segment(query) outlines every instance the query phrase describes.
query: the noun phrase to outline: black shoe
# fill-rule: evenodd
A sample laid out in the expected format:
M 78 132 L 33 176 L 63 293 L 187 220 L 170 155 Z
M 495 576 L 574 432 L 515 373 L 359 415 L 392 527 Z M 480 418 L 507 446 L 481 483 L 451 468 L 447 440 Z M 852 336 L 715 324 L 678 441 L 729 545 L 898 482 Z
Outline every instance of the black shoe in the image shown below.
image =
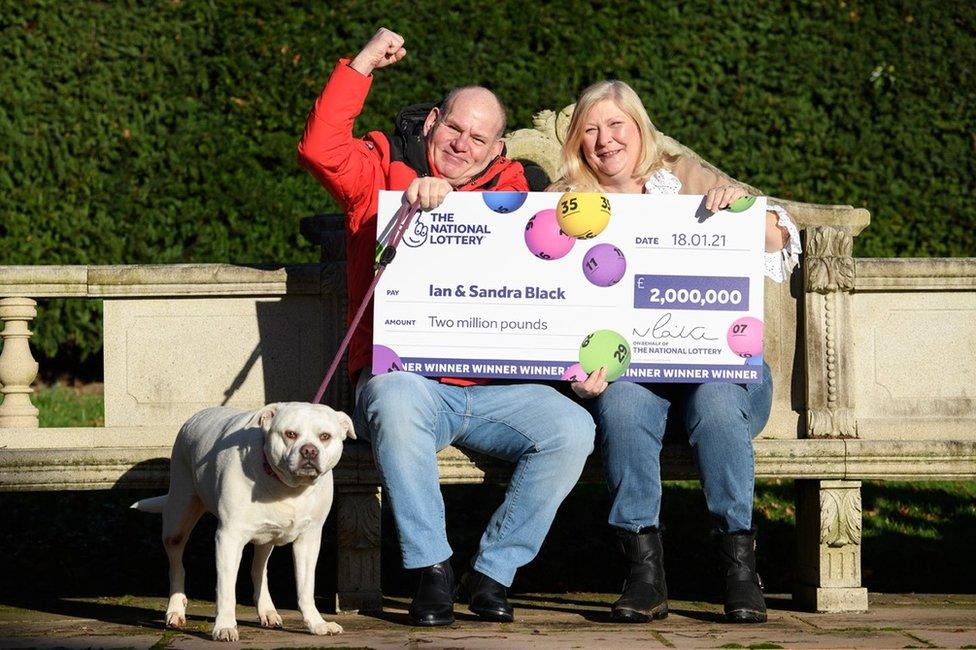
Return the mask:
M 666 618 L 668 614 L 667 589 L 663 564 L 663 550 L 659 529 L 651 527 L 643 529 L 638 533 L 622 529 L 616 529 L 623 553 L 629 565 L 629 571 L 624 583 L 622 595 L 611 607 L 611 619 L 616 622 L 635 623 L 646 623 L 656 619 Z
M 717 548 L 724 587 L 724 608 L 726 621 L 733 623 L 762 623 L 767 621 L 767 614 L 762 592 L 762 582 L 756 570 L 755 545 L 756 532 L 754 530 L 717 535 Z
M 479 572 L 471 570 L 465 574 L 461 582 L 462 595 L 468 602 L 470 611 L 474 613 L 483 619 L 496 622 L 510 622 L 514 621 L 513 607 L 508 603 L 506 587 L 493 579 Z
M 419 626 L 445 626 L 454 623 L 454 616 L 453 605 L 456 586 L 453 570 L 449 559 L 443 562 L 419 569 L 420 577 L 418 588 L 409 609 L 409 616 L 412 623 Z

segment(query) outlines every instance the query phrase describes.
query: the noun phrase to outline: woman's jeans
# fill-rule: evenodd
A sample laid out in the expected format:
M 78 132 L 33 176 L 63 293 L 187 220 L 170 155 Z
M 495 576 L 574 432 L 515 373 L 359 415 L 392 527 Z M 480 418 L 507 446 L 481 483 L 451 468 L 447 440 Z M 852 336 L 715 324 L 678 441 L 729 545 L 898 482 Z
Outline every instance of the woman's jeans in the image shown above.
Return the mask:
M 451 444 L 516 463 L 504 500 L 490 520 L 472 564 L 474 569 L 509 587 L 517 569 L 535 558 L 560 504 L 578 480 L 587 457 L 593 450 L 595 426 L 587 410 L 550 387 L 536 384 L 501 384 L 464 387 L 449 385 L 408 372 L 395 372 L 370 378 L 365 372 L 358 385 L 354 420 L 358 437 L 370 441 L 375 459 L 398 530 L 404 568 L 426 567 L 452 557 L 446 533 L 444 504 L 439 485 L 437 452 Z
M 772 398 L 770 367 L 763 363 L 763 382 L 752 384 L 710 383 L 693 385 L 613 383 L 596 400 L 594 411 L 602 438 L 602 456 L 605 474 L 613 501 L 608 522 L 613 526 L 636 532 L 643 528 L 659 525 L 661 494 L 660 454 L 668 415 L 680 417 L 692 446 L 713 528 L 722 533 L 745 531 L 751 529 L 754 486 L 754 457 L 752 439 L 758 435 L 768 419 Z

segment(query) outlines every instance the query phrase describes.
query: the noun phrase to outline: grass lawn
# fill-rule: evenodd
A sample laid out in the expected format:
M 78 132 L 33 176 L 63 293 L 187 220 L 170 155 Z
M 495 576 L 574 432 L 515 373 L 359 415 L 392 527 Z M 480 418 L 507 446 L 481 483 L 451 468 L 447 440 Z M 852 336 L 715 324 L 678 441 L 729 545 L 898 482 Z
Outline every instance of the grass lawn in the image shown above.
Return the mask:
M 19 559 L 9 571 L 9 586 L 30 582 L 38 593 L 83 595 L 97 583 L 99 595 L 164 593 L 164 570 L 160 568 L 147 585 L 141 566 L 166 567 L 156 518 L 128 510 L 129 503 L 150 493 L 113 490 L 46 493 L 0 493 L 0 507 L 6 518 L 0 537 L 0 546 Z M 863 585 L 877 592 L 976 593 L 976 563 L 972 556 L 976 529 L 976 482 L 865 482 L 863 486 Z M 517 592 L 613 592 L 619 588 L 624 569 L 612 532 L 605 522 L 610 502 L 603 484 L 580 484 L 565 501 L 538 557 L 518 572 L 513 589 Z M 678 599 L 708 599 L 713 592 L 712 561 L 704 499 L 696 481 L 666 482 L 662 502 L 666 567 L 671 594 Z M 759 530 L 759 566 L 769 593 L 789 593 L 795 580 L 795 530 L 794 483 L 789 480 L 757 481 L 754 522 Z M 443 487 L 448 533 L 459 569 L 476 550 L 483 529 L 505 493 L 502 485 L 459 485 Z M 42 387 L 32 398 L 40 410 L 41 427 L 100 426 L 103 422 L 103 401 L 99 385 Z M 197 571 L 191 597 L 212 598 L 214 519 L 206 516 L 190 539 L 187 562 L 207 567 Z M 413 588 L 412 579 L 400 567 L 395 527 L 388 508 L 384 508 L 382 553 L 384 593 L 409 596 Z M 334 517 L 327 522 L 322 572 L 334 572 Z M 273 580 L 288 585 L 292 568 L 288 552 L 272 559 Z M 248 588 L 244 570 L 240 588 L 246 597 Z M 59 517 L 36 516 L 57 509 Z
M 101 384 L 90 384 L 82 386 L 57 385 L 35 387 L 35 392 L 31 397 L 34 404 L 39 410 L 39 423 L 41 427 L 95 427 L 104 425 L 104 402 Z

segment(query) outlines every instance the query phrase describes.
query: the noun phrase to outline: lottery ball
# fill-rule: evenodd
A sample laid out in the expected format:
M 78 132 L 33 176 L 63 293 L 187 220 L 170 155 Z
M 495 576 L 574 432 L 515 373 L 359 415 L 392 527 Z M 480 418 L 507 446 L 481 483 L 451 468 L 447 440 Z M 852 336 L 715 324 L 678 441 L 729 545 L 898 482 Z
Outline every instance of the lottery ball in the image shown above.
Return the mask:
M 513 212 L 523 205 L 527 197 L 527 193 L 521 192 L 483 192 L 484 203 L 492 210 L 498 213 L 508 213 Z
M 618 333 L 611 330 L 597 330 L 586 337 L 582 343 L 579 352 L 580 365 L 587 374 L 592 373 L 602 367 L 607 367 L 606 381 L 611 382 L 622 376 L 629 367 L 631 359 L 631 349 L 626 339 Z
M 579 363 L 576 363 L 566 368 L 560 378 L 565 381 L 569 381 L 573 382 L 586 380 L 588 376 Z
M 604 230 L 610 220 L 610 202 L 604 194 L 591 192 L 569 192 L 563 194 L 557 204 L 557 217 L 560 228 L 565 234 L 580 239 L 589 239 L 598 235 Z
M 600 287 L 608 287 L 617 283 L 624 276 L 626 269 L 626 260 L 624 255 L 617 247 L 607 243 L 601 243 L 590 248 L 583 257 L 582 268 L 585 277 L 593 284 Z
M 727 341 L 732 352 L 741 357 L 752 358 L 763 353 L 763 334 L 764 326 L 762 321 L 753 317 L 742 317 L 732 323 L 727 332 Z
M 744 212 L 750 208 L 756 201 L 756 197 L 747 195 L 733 201 L 726 209 L 728 211 L 734 213 Z
M 376 375 L 403 370 L 404 365 L 401 359 L 391 348 L 381 345 L 373 345 L 373 357 L 372 372 Z
M 537 257 L 547 260 L 553 260 L 563 258 L 572 249 L 576 240 L 566 235 L 561 231 L 556 218 L 556 210 L 548 209 L 539 212 L 530 218 L 526 224 L 524 234 L 525 242 L 530 252 Z

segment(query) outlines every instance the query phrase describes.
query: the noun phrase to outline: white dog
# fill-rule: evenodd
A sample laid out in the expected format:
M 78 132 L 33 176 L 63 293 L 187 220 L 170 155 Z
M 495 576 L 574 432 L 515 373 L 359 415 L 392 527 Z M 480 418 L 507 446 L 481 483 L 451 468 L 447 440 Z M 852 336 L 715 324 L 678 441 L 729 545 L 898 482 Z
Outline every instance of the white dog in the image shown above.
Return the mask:
M 172 451 L 169 494 L 133 503 L 133 509 L 163 514 L 163 542 L 169 559 L 170 594 L 166 617 L 167 626 L 181 628 L 186 624 L 183 553 L 190 532 L 205 510 L 219 518 L 216 540 L 217 595 L 214 640 L 237 641 L 235 586 L 244 546 L 249 542 L 255 545 L 251 574 L 258 617 L 264 627 L 280 627 L 283 623 L 273 604 L 267 586 L 267 562 L 274 546 L 292 542 L 299 609 L 310 632 L 319 635 L 342 633 L 340 625 L 323 620 L 314 603 L 314 579 L 323 526 L 333 500 L 332 470 L 341 456 L 343 439 L 356 437 L 349 416 L 325 406 L 302 403 L 274 403 L 252 412 L 220 406 L 195 413 L 181 428 Z

